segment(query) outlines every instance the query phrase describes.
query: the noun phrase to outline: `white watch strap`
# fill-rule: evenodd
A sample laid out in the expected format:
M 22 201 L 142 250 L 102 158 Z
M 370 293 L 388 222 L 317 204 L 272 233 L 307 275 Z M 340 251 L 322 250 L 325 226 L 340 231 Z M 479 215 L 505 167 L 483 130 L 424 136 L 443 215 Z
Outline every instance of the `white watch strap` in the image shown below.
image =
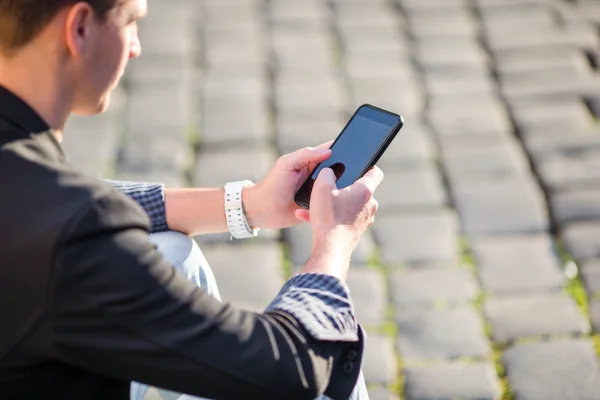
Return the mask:
M 245 215 L 242 199 L 242 190 L 246 187 L 252 185 L 252 181 L 247 180 L 243 181 L 229 182 L 225 185 L 225 211 L 228 227 L 231 235 L 231 239 L 244 239 L 257 236 L 259 229 L 252 229 L 249 225 Z

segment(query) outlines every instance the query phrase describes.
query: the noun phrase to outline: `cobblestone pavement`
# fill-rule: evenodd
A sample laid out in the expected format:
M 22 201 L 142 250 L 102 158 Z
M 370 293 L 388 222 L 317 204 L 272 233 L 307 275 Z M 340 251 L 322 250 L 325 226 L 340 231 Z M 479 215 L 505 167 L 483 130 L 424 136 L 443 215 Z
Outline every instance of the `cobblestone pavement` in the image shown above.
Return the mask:
M 381 206 L 376 223 L 357 249 L 349 279 L 360 320 L 370 331 L 364 367 L 373 399 L 450 399 L 587 400 L 600 399 L 600 164 L 600 0 L 150 0 L 150 15 L 141 25 L 143 57 L 133 62 L 109 112 L 101 117 L 70 120 L 66 145 L 72 160 L 89 172 L 106 177 L 165 182 L 171 186 L 220 185 L 232 179 L 261 179 L 279 154 L 335 138 L 356 106 L 366 102 L 400 112 L 407 124 L 380 163 L 387 176 L 377 195 Z M 265 232 L 251 243 L 229 244 L 226 236 L 198 237 L 220 282 L 224 298 L 254 310 L 265 306 L 288 276 L 306 261 L 311 244 L 309 227 L 301 226 L 279 232 Z

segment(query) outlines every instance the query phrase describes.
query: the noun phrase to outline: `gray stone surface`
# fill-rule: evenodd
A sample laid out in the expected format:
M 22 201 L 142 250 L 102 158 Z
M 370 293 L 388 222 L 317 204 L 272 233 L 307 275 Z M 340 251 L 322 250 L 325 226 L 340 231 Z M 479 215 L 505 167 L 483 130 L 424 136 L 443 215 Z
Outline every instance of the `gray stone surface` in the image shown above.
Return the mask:
M 430 164 L 426 166 L 395 171 L 384 172 L 385 179 L 376 190 L 375 197 L 379 204 L 379 208 L 378 215 L 391 212 L 408 208 L 431 208 L 443 206 L 447 201 L 447 195 L 439 172 L 434 165 Z
M 536 164 L 544 161 L 549 158 L 562 154 L 571 154 L 576 157 L 581 151 L 594 150 L 600 148 L 600 130 L 592 127 L 587 129 L 576 128 L 567 128 L 549 129 L 534 131 L 535 134 L 528 135 L 523 138 L 523 142 L 525 147 Z
M 496 297 L 486 300 L 483 308 L 485 315 L 492 327 L 492 337 L 494 341 L 505 342 L 525 337 L 531 337 L 547 335 L 555 335 L 575 333 L 586 333 L 589 329 L 589 324 L 573 300 L 560 292 L 555 294 L 536 294 L 507 297 Z
M 600 219 L 600 188 L 589 188 L 588 187 L 564 191 L 560 191 L 554 194 L 550 198 L 550 205 L 554 219 L 558 223 L 562 225 L 572 222 L 596 220 Z
M 525 235 L 490 237 L 475 238 L 470 242 L 475 261 L 479 269 L 479 276 L 484 290 L 493 293 L 531 293 L 537 291 L 550 291 L 559 289 L 565 281 L 565 276 L 560 265 L 560 260 L 548 235 L 542 234 Z
M 600 208 L 597 204 L 598 173 L 600 94 L 600 5 L 597 0 L 557 1 L 535 0 L 293 0 L 149 0 L 150 13 L 140 24 L 143 56 L 131 62 L 106 114 L 96 117 L 74 117 L 67 126 L 64 146 L 69 160 L 94 176 L 165 183 L 169 186 L 221 186 L 228 180 L 264 178 L 279 154 L 335 139 L 356 106 L 366 102 L 403 114 L 406 124 L 379 163 L 387 178 L 378 191 L 381 207 L 374 225 L 358 244 L 348 279 L 359 320 L 380 329 L 390 306 L 406 312 L 400 344 L 427 363 L 421 369 L 409 363 L 403 377 L 389 373 L 396 367 L 390 339 L 368 335 L 367 372 L 372 399 L 496 399 L 501 397 L 491 364 L 428 363 L 430 358 L 447 358 L 490 351 L 481 329 L 482 320 L 467 304 L 478 294 L 478 282 L 489 297 L 484 307 L 498 341 L 543 334 L 563 335 L 588 329 L 574 303 L 559 290 L 565 280 L 552 249 L 546 205 L 538 185 L 547 192 L 558 234 L 578 264 L 589 297 L 592 325 L 600 332 L 600 311 L 596 259 L 600 257 Z M 310 232 L 304 226 L 283 230 L 263 230 L 257 239 L 231 243 L 227 234 L 197 236 L 213 266 L 225 298 L 259 312 L 279 289 L 290 263 L 296 273 L 311 249 Z M 598 398 L 598 370 L 590 343 L 551 341 L 534 351 L 512 348 L 504 359 L 516 400 L 540 399 L 583 400 Z M 474 271 L 459 269 L 459 236 L 465 235 L 474 249 Z M 377 256 L 386 266 L 374 270 L 365 266 Z M 406 377 L 406 394 L 390 392 Z M 440 183 L 437 168 L 444 173 L 444 189 Z M 393 268 L 397 263 L 410 267 L 403 271 Z M 283 249 L 291 260 L 283 261 Z M 442 305 L 460 308 L 442 310 Z
M 213 270 L 219 286 L 219 290 L 223 301 L 230 302 L 235 305 L 253 310 L 263 310 L 280 290 L 283 283 L 282 267 L 283 255 L 280 247 L 273 243 L 271 244 L 247 245 L 234 248 L 229 245 L 223 245 L 204 247 L 203 252 Z
M 381 271 L 374 268 L 356 268 L 353 265 L 348 273 L 347 284 L 350 290 L 356 313 L 359 322 L 366 326 L 376 326 L 384 323 L 387 316 L 387 293 L 385 279 Z
M 424 306 L 431 306 L 441 301 L 448 302 L 464 302 L 475 299 L 479 292 L 477 282 L 472 272 L 465 269 L 449 266 L 438 267 L 423 267 L 391 272 L 390 277 L 390 291 L 393 302 L 396 307 Z
M 428 212 L 414 212 L 407 214 L 390 215 L 377 221 L 373 226 L 376 240 L 381 246 L 381 260 L 388 265 L 407 263 L 425 263 L 443 261 L 454 261 L 458 255 L 458 229 L 456 217 L 451 211 L 440 210 Z
M 541 180 L 544 186 L 551 190 L 565 189 L 571 187 L 595 185 L 600 183 L 600 174 L 599 163 L 600 150 L 583 151 L 578 154 L 571 154 L 567 153 L 559 154 L 549 157 L 538 163 L 537 166 Z
M 419 367 L 405 368 L 406 382 L 406 400 L 437 400 L 441 399 L 448 400 L 453 399 L 476 400 L 494 400 L 499 398 L 500 388 L 496 379 L 493 365 L 486 363 L 476 363 L 470 364 L 452 363 Z
M 425 125 L 416 125 L 413 123 L 407 123 L 404 126 L 381 158 L 378 164 L 386 174 L 390 171 L 403 168 L 408 165 L 422 165 L 427 163 L 436 156 L 437 152 L 434 145 L 432 132 Z
M 522 345 L 508 350 L 504 356 L 509 383 L 517 399 L 528 400 L 597 400 L 600 395 L 600 375 L 598 362 L 591 342 L 587 340 L 563 340 L 541 343 Z
M 511 102 L 511 112 L 517 128 L 522 132 L 526 133 L 536 130 L 550 130 L 555 131 L 561 129 L 571 129 L 579 128 L 584 129 L 590 126 L 591 115 L 585 103 L 581 99 L 570 97 L 565 98 L 551 99 L 544 98 L 540 99 L 529 99 L 522 101 L 515 101 Z
M 389 384 L 394 382 L 397 374 L 397 364 L 393 340 L 387 336 L 370 334 L 366 342 L 365 351 L 363 359 L 363 368 L 366 384 Z
M 566 249 L 572 256 L 579 260 L 596 257 L 600 257 L 600 223 L 593 221 L 587 222 L 578 222 L 566 225 L 562 230 L 561 236 Z
M 464 232 L 469 235 L 484 234 L 527 233 L 546 231 L 549 227 L 548 213 L 543 194 L 538 185 L 531 177 L 515 177 L 508 179 L 476 182 L 460 182 L 455 185 L 452 192 Z
M 456 98 L 451 96 L 437 97 L 431 97 L 428 103 L 427 116 L 435 134 L 442 138 L 450 137 L 465 140 L 472 140 L 480 137 L 490 139 L 501 137 L 511 130 L 511 126 L 507 109 L 497 97 L 489 94 L 466 94 Z M 477 108 L 477 112 L 471 111 Z
M 590 259 L 585 261 L 580 264 L 580 271 L 586 290 L 590 296 L 594 296 L 600 292 L 600 259 Z
M 484 333 L 482 321 L 475 309 L 467 306 L 443 310 L 419 310 L 399 312 L 396 318 L 398 326 L 398 346 L 401 356 L 405 359 L 454 359 L 464 357 L 487 357 L 490 353 L 490 346 Z
M 508 138 L 503 140 L 479 142 L 471 140 L 453 142 L 443 145 L 441 153 L 444 167 L 451 183 L 467 181 L 486 181 L 526 175 L 530 170 L 527 158 L 520 145 L 515 139 Z
M 195 170 L 195 183 L 200 186 L 217 187 L 223 186 L 226 182 L 249 179 L 257 182 L 265 178 L 268 173 L 273 166 L 276 160 L 276 153 L 271 149 L 265 146 L 250 148 L 231 148 L 216 150 L 208 149 L 200 152 L 199 158 Z

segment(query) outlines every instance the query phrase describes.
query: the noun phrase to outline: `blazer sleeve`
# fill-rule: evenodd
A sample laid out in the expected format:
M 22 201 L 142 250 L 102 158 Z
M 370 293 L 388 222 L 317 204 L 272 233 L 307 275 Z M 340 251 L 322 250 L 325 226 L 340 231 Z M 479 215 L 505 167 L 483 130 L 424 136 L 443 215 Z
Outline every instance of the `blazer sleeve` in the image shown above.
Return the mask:
M 357 381 L 363 350 L 363 337 L 356 324 L 346 291 L 342 284 L 331 281 L 315 290 L 316 276 L 303 275 L 292 278 L 265 312 L 261 314 L 246 311 L 218 301 L 176 272 L 149 241 L 145 216 L 118 196 L 104 196 L 79 212 L 64 233 L 55 253 L 56 280 L 53 288 L 51 356 L 71 365 L 124 380 L 141 382 L 175 391 L 208 398 L 231 399 L 247 398 L 312 399 L 323 393 L 334 399 L 347 399 Z M 342 306 L 332 305 L 328 297 L 336 298 Z M 299 314 L 314 314 L 311 319 Z M 310 325 L 310 320 L 323 323 Z

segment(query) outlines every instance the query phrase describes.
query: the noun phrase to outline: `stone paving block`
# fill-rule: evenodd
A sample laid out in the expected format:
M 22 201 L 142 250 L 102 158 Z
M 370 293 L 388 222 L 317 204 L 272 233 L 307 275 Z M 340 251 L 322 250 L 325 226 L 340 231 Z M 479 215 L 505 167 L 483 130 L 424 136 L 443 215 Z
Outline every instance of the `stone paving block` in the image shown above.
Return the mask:
M 369 395 L 369 399 L 372 400 L 398 400 L 399 398 L 398 396 L 387 389 L 382 387 L 369 387 L 367 391 Z
M 182 131 L 187 127 L 191 127 L 194 103 L 192 97 L 192 93 L 184 86 L 171 86 L 167 83 L 163 84 L 156 82 L 151 85 L 137 85 L 129 90 L 125 121 L 126 129 L 130 131 L 144 133 L 148 135 L 157 133 L 164 129 L 175 128 Z
M 464 9 L 467 5 L 464 0 L 429 0 L 425 1 L 421 0 L 397 0 L 398 3 L 411 15 L 415 13 L 429 13 L 438 11 L 439 12 L 453 11 L 456 9 Z
M 387 294 L 385 281 L 384 277 L 380 271 L 374 268 L 355 268 L 353 264 L 348 273 L 347 283 L 350 290 L 356 313 L 359 322 L 366 326 L 374 326 L 383 324 L 386 318 L 387 304 Z M 371 335 L 368 339 L 371 340 Z
M 68 119 L 64 131 L 64 138 L 62 145 L 67 158 L 71 163 L 89 174 L 100 177 L 104 177 L 111 173 L 117 161 L 117 156 L 120 144 L 119 142 L 121 134 L 119 124 L 118 116 L 115 111 L 121 105 L 117 103 L 112 106 L 110 111 L 94 116 L 73 116 Z
M 160 21 L 154 20 L 141 21 L 138 35 L 143 47 L 143 51 L 144 57 L 152 56 L 173 57 L 188 57 L 193 54 L 195 42 L 193 33 L 190 22 L 183 19 L 180 21 L 165 19 Z
M 471 181 L 497 179 L 527 175 L 530 169 L 527 157 L 522 148 L 514 138 L 504 140 L 479 142 L 462 140 L 450 145 L 443 145 L 441 153 L 444 167 L 451 182 L 460 181 Z
M 586 290 L 591 297 L 600 292 L 600 259 L 590 259 L 582 262 L 580 266 L 580 271 L 583 282 Z
M 518 346 L 508 350 L 504 355 L 509 384 L 517 399 L 526 400 L 596 400 L 600 398 L 600 381 L 599 366 L 591 341 L 583 339 L 567 339 L 556 341 L 530 344 Z
M 369 334 L 365 346 L 365 351 L 363 359 L 363 368 L 366 384 L 391 384 L 396 380 L 397 368 L 396 354 L 394 348 L 392 338 L 383 335 Z
M 355 107 L 365 103 L 369 103 L 385 109 L 401 114 L 408 119 L 408 116 L 415 115 L 421 112 L 425 105 L 425 95 L 422 89 L 416 84 L 390 82 L 383 79 L 375 78 L 369 79 L 355 79 L 349 82 L 354 104 Z
M 225 45 L 221 43 L 217 45 L 212 44 L 209 46 L 205 46 L 204 53 L 206 68 L 210 68 L 217 69 L 223 66 L 234 64 L 250 67 L 254 65 L 265 67 L 268 60 L 268 54 L 266 48 L 258 43 L 253 43 L 244 39 L 244 41 Z
M 399 313 L 396 318 L 398 326 L 398 346 L 401 356 L 405 359 L 452 359 L 464 357 L 487 357 L 490 353 L 490 347 L 484 333 L 482 320 L 473 307 L 454 308 L 446 310 L 433 310 L 407 311 Z
M 395 171 L 386 171 L 384 180 L 377 189 L 375 196 L 379 204 L 379 212 L 384 213 L 388 213 L 401 208 L 437 207 L 442 206 L 447 203 L 447 194 L 442 182 L 440 174 L 436 167 L 432 164 L 412 169 L 406 169 Z
M 554 99 L 544 98 L 544 99 L 521 101 L 514 101 L 511 105 L 511 113 L 517 127 L 523 132 L 540 131 L 546 129 L 556 130 L 565 129 L 573 130 L 578 129 L 584 129 L 590 125 L 591 117 L 589 110 L 581 99 L 577 98 L 572 98 Z
M 407 214 L 392 215 L 379 219 L 373 226 L 376 240 L 381 246 L 381 258 L 384 263 L 390 265 L 401 263 L 425 263 L 443 261 L 454 261 L 458 256 L 458 226 L 456 216 L 452 211 L 441 209 L 436 211 L 424 212 L 414 212 Z
M 408 368 L 404 369 L 406 384 L 406 400 L 432 400 L 447 399 L 476 400 L 494 400 L 500 397 L 500 388 L 496 378 L 493 365 L 486 363 L 473 363 L 469 364 L 454 363 Z
M 506 75 L 500 78 L 500 87 L 502 94 L 510 100 L 526 97 L 566 97 L 579 95 L 587 90 L 592 83 L 590 75 L 584 72 L 577 74 L 573 74 L 572 71 L 550 70 L 538 71 L 516 74 Z
M 444 96 L 454 96 L 466 94 L 476 94 L 480 93 L 487 94 L 493 94 L 495 90 L 494 84 L 489 74 L 468 72 L 464 73 L 460 71 L 441 73 L 428 73 L 423 76 L 426 89 L 431 96 L 439 97 Z
M 201 187 L 219 187 L 230 181 L 249 179 L 257 182 L 263 179 L 271 169 L 276 160 L 276 156 L 271 149 L 264 147 L 249 148 L 239 147 L 226 149 L 201 151 L 198 157 L 198 161 L 195 170 L 195 183 Z
M 241 306 L 248 304 L 252 306 L 259 305 L 266 307 L 277 294 L 283 285 L 282 267 L 283 255 L 280 246 L 274 242 L 270 244 L 254 244 L 235 247 L 235 252 L 231 245 L 208 246 L 202 249 L 206 258 L 214 272 L 222 299 L 226 302 L 231 302 L 236 305 Z
M 276 141 L 279 151 L 283 154 L 300 149 L 307 146 L 315 147 L 336 138 L 342 130 L 345 124 L 342 118 L 336 119 L 333 117 L 325 119 L 320 118 L 304 119 L 297 118 L 278 119 L 276 129 Z M 299 110 L 291 112 L 297 115 L 302 113 Z M 334 108 L 331 112 L 335 115 Z
M 429 39 L 446 38 L 469 39 L 474 39 L 477 34 L 477 29 L 473 17 L 464 8 L 457 8 L 458 12 L 445 13 L 435 12 L 423 12 L 412 15 L 409 13 L 408 25 L 413 36 L 419 41 Z
M 182 173 L 185 168 L 192 164 L 194 155 L 191 147 L 184 138 L 180 129 L 161 129 L 159 136 L 146 133 L 138 133 L 130 132 L 125 139 L 125 144 L 120 154 L 119 167 L 121 172 L 144 174 L 151 176 L 158 171 L 164 171 L 174 173 Z
M 545 335 L 554 335 L 580 333 L 586 333 L 589 329 L 589 324 L 573 300 L 565 294 L 559 293 L 550 293 L 546 294 L 537 294 L 490 298 L 485 301 L 483 309 L 486 317 L 491 324 L 493 341 L 506 342 L 525 337 Z
M 356 61 L 356 57 L 354 57 L 355 63 L 350 60 L 346 60 L 345 65 L 345 69 L 349 80 L 353 80 L 368 79 L 376 76 L 381 79 L 386 79 L 390 81 L 403 82 L 408 82 L 416 80 L 418 76 L 418 73 L 415 66 L 411 64 L 409 60 L 403 60 L 398 58 L 392 63 L 381 64 L 372 60 Z
M 358 2 L 347 2 L 345 3 L 337 3 L 334 9 L 334 16 L 337 23 L 346 26 L 399 26 L 400 20 L 400 16 L 390 3 Z
M 289 256 L 291 261 L 296 265 L 303 265 L 307 262 L 311 252 L 313 243 L 311 225 L 303 223 L 283 230 L 283 235 L 290 246 L 289 250 L 290 252 Z M 359 264 L 369 264 L 372 252 L 374 251 L 375 246 L 371 231 L 367 230 L 362 236 L 351 258 L 351 262 Z
M 429 128 L 422 124 L 411 122 L 406 123 L 379 161 L 378 164 L 386 173 L 395 169 L 410 165 L 412 166 L 425 164 L 431 161 L 437 154 L 437 150 L 433 141 L 433 134 Z
M 213 110 L 205 112 L 202 115 L 200 134 L 201 138 L 202 145 L 249 144 L 254 144 L 267 141 L 270 137 L 269 118 L 268 109 L 266 103 L 256 102 L 241 102 L 233 104 L 217 113 Z
M 449 136 L 470 140 L 476 137 L 497 138 L 502 136 L 511 131 L 512 127 L 507 109 L 497 97 L 487 94 L 470 94 L 457 98 L 450 96 L 439 97 L 430 99 L 427 114 L 430 123 L 435 133 L 441 138 Z M 472 112 L 475 108 L 478 112 Z
M 344 102 L 341 87 L 337 81 L 327 80 L 321 81 L 312 81 L 289 83 L 280 83 L 275 86 L 275 99 L 277 111 L 285 110 L 304 109 L 317 109 L 324 106 L 326 107 L 343 108 Z
M 589 73 L 591 67 L 585 53 L 579 49 L 569 46 L 544 46 L 504 51 L 496 53 L 497 69 L 501 76 L 519 73 L 538 71 L 549 69 L 558 70 L 565 69 L 578 73 L 585 72 Z
M 600 219 L 600 188 L 593 187 L 589 188 L 582 188 L 565 191 L 560 191 L 551 195 L 550 200 L 550 204 L 554 220 L 559 224 L 566 224 L 572 222 L 596 220 Z
M 551 191 L 564 190 L 573 187 L 597 184 L 600 182 L 600 150 L 592 149 L 593 150 L 579 152 L 575 154 L 571 153 L 565 153 L 549 156 L 536 163 L 538 174 L 544 187 Z
M 217 78 L 216 76 L 212 79 L 206 79 L 203 81 L 202 94 L 202 99 L 204 102 L 211 101 L 222 101 L 226 104 L 234 99 L 237 101 L 265 101 L 267 97 L 267 81 L 256 77 L 232 79 L 230 78 Z
M 437 301 L 463 302 L 474 300 L 479 292 L 478 284 L 472 273 L 466 269 L 446 266 L 432 266 L 392 272 L 390 276 L 390 291 L 393 302 L 396 307 L 433 306 Z
M 556 153 L 573 154 L 582 151 L 600 149 L 600 130 L 596 129 L 560 129 L 554 130 L 536 131 L 523 137 L 523 141 L 524 145 L 534 162 L 540 162 L 548 158 L 556 155 Z
M 469 235 L 483 234 L 518 233 L 526 233 L 547 231 L 549 227 L 549 217 L 543 194 L 537 183 L 530 177 L 515 177 L 499 181 L 461 182 L 455 184 L 452 192 L 455 204 L 460 216 L 463 231 Z
M 521 292 L 530 293 L 534 291 L 556 290 L 560 288 L 565 280 L 565 276 L 561 268 L 559 260 L 549 236 L 542 234 L 536 235 L 527 235 L 474 238 L 471 243 L 472 251 L 479 270 L 479 277 L 485 290 L 492 293 L 507 293 Z
M 496 31 L 496 35 L 490 35 L 491 31 L 487 30 L 488 36 L 488 40 L 487 44 L 492 52 L 497 52 L 506 50 L 519 48 L 523 49 L 528 48 L 550 45 L 572 46 L 577 48 L 586 49 L 592 49 L 597 48 L 599 40 L 592 26 L 574 26 L 567 29 L 560 29 L 543 25 L 528 24 L 527 21 L 523 21 L 523 29 L 504 29 Z
M 426 70 L 467 68 L 472 67 L 478 68 L 488 66 L 489 60 L 482 48 L 474 40 L 462 39 L 432 39 L 418 42 L 415 45 L 415 56 L 418 63 Z
M 276 21 L 293 23 L 292 22 L 308 20 L 317 20 L 326 19 L 329 13 L 325 3 L 321 1 L 307 1 L 299 2 L 277 1 L 269 3 L 269 18 Z
M 568 253 L 578 260 L 589 258 L 600 257 L 600 222 L 594 221 L 583 221 L 569 224 L 563 227 L 561 234 L 563 243 Z

